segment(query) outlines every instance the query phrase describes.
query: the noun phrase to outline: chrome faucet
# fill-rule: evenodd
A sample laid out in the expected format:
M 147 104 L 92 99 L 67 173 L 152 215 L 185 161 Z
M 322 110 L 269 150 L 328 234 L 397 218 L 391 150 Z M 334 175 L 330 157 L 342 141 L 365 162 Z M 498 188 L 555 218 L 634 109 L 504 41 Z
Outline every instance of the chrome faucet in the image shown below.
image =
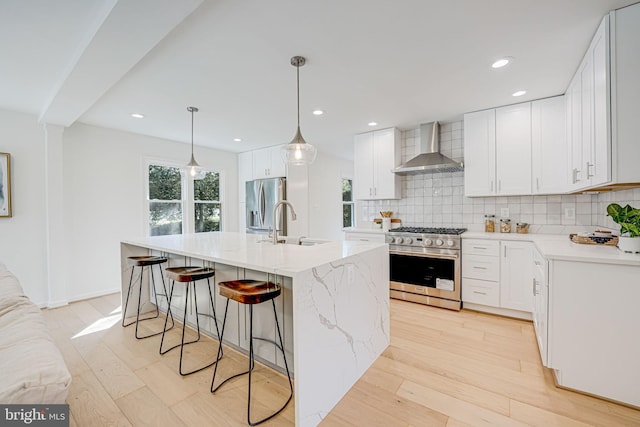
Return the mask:
M 291 217 L 294 222 L 296 219 L 296 214 L 293 206 L 288 200 L 282 200 L 275 204 L 273 211 L 273 221 L 274 225 L 273 236 L 273 245 L 278 244 L 277 227 L 278 222 L 277 219 L 277 212 L 279 207 L 283 205 L 287 205 L 291 211 Z

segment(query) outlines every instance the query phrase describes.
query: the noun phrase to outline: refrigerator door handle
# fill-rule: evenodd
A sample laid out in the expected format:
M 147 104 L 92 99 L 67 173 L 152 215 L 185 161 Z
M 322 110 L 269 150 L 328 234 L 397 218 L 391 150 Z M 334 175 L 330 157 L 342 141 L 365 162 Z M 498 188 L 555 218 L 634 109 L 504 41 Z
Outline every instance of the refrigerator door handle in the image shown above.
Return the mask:
M 265 214 L 266 206 L 266 202 L 264 189 L 264 185 L 261 181 L 259 187 L 259 189 L 258 194 L 259 192 L 259 199 L 258 203 L 259 213 L 260 228 L 264 228 Z

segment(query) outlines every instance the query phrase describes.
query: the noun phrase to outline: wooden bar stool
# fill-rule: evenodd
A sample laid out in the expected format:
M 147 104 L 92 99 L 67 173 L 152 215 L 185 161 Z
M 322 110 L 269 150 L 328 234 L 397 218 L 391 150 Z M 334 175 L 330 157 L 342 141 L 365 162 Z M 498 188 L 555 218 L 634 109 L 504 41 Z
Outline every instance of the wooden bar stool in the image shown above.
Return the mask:
M 268 281 L 250 280 L 236 280 L 218 283 L 220 294 L 227 298 L 222 330 L 222 336 L 220 336 L 218 354 L 220 355 L 222 351 L 222 340 L 224 333 L 229 302 L 232 299 L 239 303 L 249 305 L 249 370 L 231 376 L 223 381 L 214 388 L 215 381 L 218 365 L 215 366 L 211 387 L 212 394 L 228 381 L 241 375 L 248 374 L 247 422 L 252 427 L 272 418 L 281 412 L 288 404 L 291 400 L 293 395 L 293 386 L 284 350 L 284 346 L 280 329 L 274 299 L 281 294 L 281 286 Z M 268 301 L 271 300 L 274 314 L 279 343 L 273 343 L 282 353 L 286 371 L 290 387 L 290 394 L 283 406 L 271 415 L 256 422 L 251 422 L 251 377 L 254 366 L 253 338 L 253 305 Z M 268 341 L 273 342 L 262 338 L 254 338 Z
M 184 346 L 198 342 L 201 336 L 200 332 L 199 319 L 200 315 L 207 315 L 198 312 L 197 295 L 195 283 L 197 281 L 206 279 L 207 281 L 210 302 L 217 336 L 220 340 L 220 333 L 218 327 L 212 293 L 209 279 L 215 275 L 215 271 L 213 268 L 192 266 L 186 266 L 182 267 L 171 267 L 165 269 L 167 276 L 172 282 L 169 297 L 169 307 L 171 304 L 174 288 L 176 282 L 185 283 L 185 302 L 181 343 L 173 346 L 163 351 L 163 344 L 165 336 L 165 332 L 170 329 L 166 328 L 167 322 L 165 318 L 165 329 L 162 333 L 162 336 L 159 353 L 163 355 L 175 348 L 180 347 L 180 356 L 179 369 L 180 375 L 185 376 L 205 369 L 216 363 L 223 355 L 219 348 L 216 360 L 205 366 L 187 372 L 183 372 L 183 358 Z M 187 307 L 189 303 L 189 288 L 192 287 L 196 312 L 197 338 L 194 340 L 185 342 L 185 337 L 187 314 Z
M 143 336 L 139 336 L 138 329 L 139 322 L 154 319 L 159 317 L 158 300 L 158 295 L 162 296 L 168 301 L 167 292 L 163 275 L 159 265 L 167 262 L 167 258 L 159 256 L 132 256 L 127 258 L 128 263 L 132 265 L 131 275 L 123 315 L 122 326 L 126 327 L 135 323 L 135 338 L 140 339 L 147 338 L 161 334 L 163 331 L 153 333 Z M 142 289 L 143 278 L 145 267 L 149 268 L 152 281 L 152 290 L 155 300 L 156 314 L 150 317 L 140 318 L 140 312 Z M 138 290 L 138 303 L 136 315 L 136 320 L 125 324 L 124 317 L 126 314 L 131 293 L 134 286 L 133 281 L 134 272 L 136 267 L 141 267 Z M 153 270 L 153 265 L 158 265 L 162 280 L 163 293 L 158 294 L 156 288 Z M 174 320 L 170 310 L 170 304 L 168 304 L 167 317 L 171 317 L 172 322 L 170 330 L 174 325 Z M 167 323 L 165 318 L 165 328 Z

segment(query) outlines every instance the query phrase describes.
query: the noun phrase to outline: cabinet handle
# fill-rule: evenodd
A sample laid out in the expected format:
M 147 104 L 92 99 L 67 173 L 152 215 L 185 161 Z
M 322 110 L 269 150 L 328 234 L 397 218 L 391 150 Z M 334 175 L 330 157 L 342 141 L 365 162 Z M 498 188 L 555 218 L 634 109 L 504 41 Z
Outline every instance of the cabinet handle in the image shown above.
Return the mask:
M 572 171 L 572 180 L 574 185 L 576 183 L 581 180 L 579 178 L 578 180 L 578 175 L 580 172 L 581 171 L 576 168 L 575 167 Z
M 507 258 L 507 246 L 504 246 L 504 258 Z
M 373 189 L 373 194 L 376 195 L 377 195 L 377 189 L 375 186 Z
M 485 250 L 488 248 L 486 247 L 481 247 L 475 246 L 472 248 L 476 249 L 480 249 Z
M 473 292 L 473 293 L 483 295 L 487 295 L 487 293 L 486 292 L 474 291 Z
M 539 261 L 534 261 L 534 263 L 536 266 L 540 266 L 543 264 Z
M 536 181 L 536 189 L 539 190 L 540 188 L 539 182 L 539 178 L 537 176 Z
M 501 191 L 501 180 L 498 180 L 498 187 L 497 192 L 500 193 Z
M 589 172 L 591 167 L 594 167 L 595 165 L 588 162 L 586 164 L 587 175 L 587 179 L 592 177 L 596 174 L 593 174 Z
M 472 267 L 475 269 L 487 270 L 487 268 L 486 267 L 474 266 Z

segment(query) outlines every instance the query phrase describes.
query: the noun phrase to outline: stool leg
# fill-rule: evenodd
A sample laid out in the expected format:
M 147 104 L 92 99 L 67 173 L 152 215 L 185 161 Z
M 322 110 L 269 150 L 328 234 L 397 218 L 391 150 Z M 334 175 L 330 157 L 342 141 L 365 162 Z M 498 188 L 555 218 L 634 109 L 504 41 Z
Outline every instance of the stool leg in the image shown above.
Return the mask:
M 220 342 L 222 341 L 222 340 L 218 326 L 218 322 L 215 309 L 212 292 L 209 279 L 207 277 L 207 282 L 209 291 L 211 307 L 213 315 L 213 320 L 215 325 L 217 337 Z M 219 360 L 222 356 L 222 349 L 220 346 L 219 351 L 219 352 L 217 356 L 217 360 Z M 215 282 L 214 285 L 215 287 Z
M 165 297 L 165 301 L 167 301 L 168 305 L 167 307 L 167 311 L 166 315 L 171 317 L 171 327 L 168 329 L 172 329 L 175 325 L 173 316 L 171 312 L 171 306 L 168 302 L 168 297 L 167 290 L 164 279 L 164 275 L 162 273 L 162 269 L 158 263 L 158 268 L 160 271 L 162 282 L 163 290 L 164 294 L 161 295 Z
M 127 310 L 129 299 L 131 293 L 133 274 L 134 274 L 135 266 L 132 266 L 131 274 L 130 279 L 125 305 L 123 313 L 122 326 L 126 327 L 130 325 L 134 323 L 132 322 L 125 324 L 125 318 Z
M 236 377 L 248 373 L 246 372 L 240 373 L 226 379 L 216 387 L 214 389 L 214 385 L 218 367 L 218 363 L 216 363 L 212 379 L 211 387 L 210 392 L 214 393 L 224 384 L 229 380 Z M 228 311 L 229 299 L 227 299 L 225 307 L 225 313 L 224 311 L 222 330 L 219 341 L 218 352 L 218 357 L 221 357 L 222 351 L 222 342 L 224 334 L 226 323 L 227 315 Z
M 162 347 L 163 349 L 163 343 L 166 331 L 169 330 L 165 327 L 167 326 L 168 317 L 169 316 L 165 317 L 165 321 L 159 350 L 159 354 L 162 355 L 174 348 L 175 348 L 175 346 L 168 349 L 163 352 Z M 170 293 L 169 296 L 168 300 L 168 304 L 169 310 L 171 306 L 173 291 L 174 291 L 175 281 L 171 281 Z M 172 318 L 172 324 L 173 322 L 173 316 Z
M 275 300 L 271 299 L 272 303 L 280 347 L 283 357 L 286 371 L 290 387 L 290 395 L 282 407 L 269 416 L 255 422 L 251 421 L 250 409 L 251 395 L 251 374 L 252 366 L 249 372 L 248 399 L 247 412 L 247 421 L 250 426 L 254 426 L 262 423 L 272 418 L 278 414 L 288 405 L 292 398 L 293 394 L 293 387 L 284 349 L 284 346 L 278 320 L 275 304 Z M 253 360 L 253 336 L 252 332 L 253 320 L 253 313 L 252 306 L 250 306 L 250 364 Z

